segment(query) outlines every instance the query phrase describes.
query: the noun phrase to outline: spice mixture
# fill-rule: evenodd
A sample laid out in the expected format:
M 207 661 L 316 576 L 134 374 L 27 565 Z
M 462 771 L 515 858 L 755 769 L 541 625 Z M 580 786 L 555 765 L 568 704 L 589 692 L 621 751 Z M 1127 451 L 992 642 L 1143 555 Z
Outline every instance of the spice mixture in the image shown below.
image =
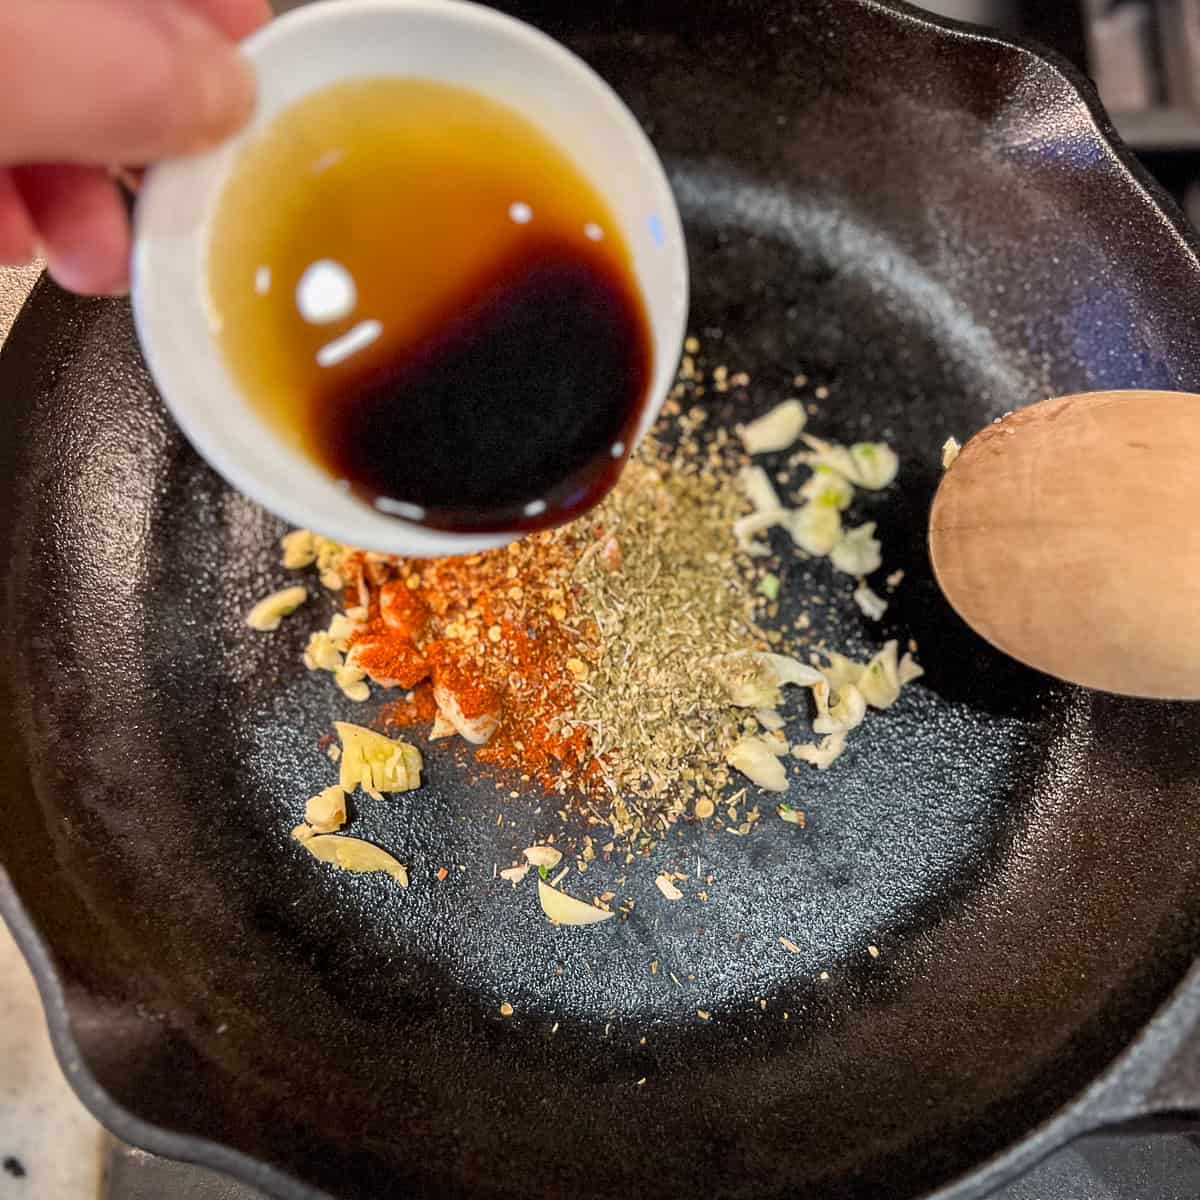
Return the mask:
M 579 522 L 495 550 L 457 558 L 402 560 L 337 549 L 303 532 L 290 536 L 284 556 L 292 565 L 325 553 L 322 580 L 344 592 L 345 612 L 310 640 L 306 662 L 331 671 L 350 699 L 365 695 L 366 679 L 405 694 L 386 703 L 378 719 L 386 730 L 432 723 L 432 738 L 459 734 L 478 746 L 477 760 L 506 769 L 550 792 L 607 801 L 620 832 L 635 832 L 647 815 L 639 801 L 652 801 L 673 821 L 698 794 L 714 799 L 730 779 L 724 753 L 740 731 L 743 715 L 729 701 L 712 660 L 723 653 L 766 648 L 766 637 L 753 621 L 756 601 L 750 559 L 737 548 L 731 527 L 750 505 L 736 483 L 736 450 L 724 432 L 707 441 L 694 436 L 699 417 L 683 418 L 675 449 L 647 440 L 608 499 Z
M 760 537 L 775 526 L 786 528 L 797 555 L 829 556 L 834 568 L 857 580 L 852 599 L 869 619 L 879 620 L 888 604 L 866 581 L 883 563 L 873 524 L 842 528 L 856 489 L 882 490 L 896 477 L 897 457 L 880 442 L 841 447 L 803 434 L 808 412 L 792 398 L 733 432 L 711 424 L 701 402 L 707 386 L 717 393 L 746 386 L 748 377 L 717 366 L 706 381 L 690 338 L 679 377 L 656 431 L 644 441 L 608 498 L 582 519 L 498 549 L 459 558 L 401 559 L 353 550 L 301 529 L 283 540 L 283 565 L 293 569 L 314 566 L 324 586 L 342 595 L 343 611 L 308 640 L 305 664 L 331 674 L 348 700 L 361 702 L 382 686 L 385 702 L 372 723 L 386 734 L 414 727 L 431 740 L 459 735 L 507 783 L 576 799 L 618 839 L 643 851 L 685 813 L 747 835 L 761 814 L 757 804 L 738 811 L 748 789 L 727 796 L 735 772 L 768 793 L 788 790 L 786 763 L 794 758 L 824 771 L 834 763 L 869 710 L 888 708 L 921 669 L 891 641 L 866 665 L 829 652 L 802 662 L 787 652 L 805 649 L 807 619 L 777 629 L 780 581 L 761 565 L 771 551 Z M 342 765 L 340 787 L 315 797 L 299 839 L 326 861 L 339 861 L 331 833 L 345 820 L 344 791 L 405 790 L 420 784 L 421 757 L 415 748 L 354 726 L 338 726 L 355 766 Z M 789 743 L 779 709 L 785 686 L 812 689 L 814 742 Z M 785 453 L 804 443 L 785 464 L 812 468 L 789 508 L 753 455 Z M 247 618 L 256 629 L 271 629 L 305 600 L 303 587 L 291 587 L 261 601 Z M 514 883 L 535 865 L 546 914 L 568 925 L 593 920 L 560 904 L 544 881 L 548 865 L 527 854 L 527 864 L 508 869 Z M 782 803 L 777 815 L 803 829 L 804 812 Z M 660 876 L 658 887 L 667 901 L 682 896 L 671 877 Z M 585 838 L 579 858 L 595 857 L 591 838 Z M 366 859 L 353 869 L 393 869 Z

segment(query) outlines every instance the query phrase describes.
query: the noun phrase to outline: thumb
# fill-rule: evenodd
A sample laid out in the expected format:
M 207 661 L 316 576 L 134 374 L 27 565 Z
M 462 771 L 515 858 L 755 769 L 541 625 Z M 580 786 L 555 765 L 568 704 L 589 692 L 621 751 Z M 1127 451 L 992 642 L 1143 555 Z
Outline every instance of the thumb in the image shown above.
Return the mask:
M 250 114 L 255 88 L 252 70 L 230 42 L 183 0 L 0 0 L 0 165 L 61 160 L 89 164 L 142 163 L 203 148 L 234 132 Z

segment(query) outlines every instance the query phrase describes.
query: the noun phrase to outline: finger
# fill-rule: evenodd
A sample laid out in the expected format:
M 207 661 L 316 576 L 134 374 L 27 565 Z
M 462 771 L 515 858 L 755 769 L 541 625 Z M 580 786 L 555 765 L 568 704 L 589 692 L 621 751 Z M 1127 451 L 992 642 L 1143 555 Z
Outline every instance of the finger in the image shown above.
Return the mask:
M 36 237 L 33 225 L 23 201 L 9 172 L 0 168 L 0 264 L 11 266 L 27 264 L 36 256 Z
M 267 0 L 188 0 L 192 7 L 214 26 L 230 38 L 241 39 L 271 20 L 271 10 Z
M 13 178 L 35 229 L 52 276 L 66 289 L 87 295 L 114 295 L 127 291 L 130 236 L 127 218 L 116 185 L 102 168 L 67 165 L 38 165 L 14 169 Z
M 254 75 L 234 45 L 185 0 L 0 0 L 0 163 L 74 161 L 99 165 L 109 162 L 145 162 L 198 150 L 234 132 L 250 113 L 254 94 Z M 221 0 L 221 7 L 232 9 L 231 0 Z

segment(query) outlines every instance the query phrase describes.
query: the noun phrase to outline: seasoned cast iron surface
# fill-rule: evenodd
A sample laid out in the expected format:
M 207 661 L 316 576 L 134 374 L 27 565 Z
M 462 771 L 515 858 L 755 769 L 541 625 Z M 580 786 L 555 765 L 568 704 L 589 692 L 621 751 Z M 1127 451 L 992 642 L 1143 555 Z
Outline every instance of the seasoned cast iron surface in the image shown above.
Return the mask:
M 84 1059 L 115 1100 L 151 1122 L 236 1146 L 338 1196 L 716 1195 L 851 1198 L 916 1196 L 1019 1138 L 1092 1079 L 1166 997 L 1200 948 L 1199 711 L 1062 690 L 991 653 L 956 621 L 933 587 L 922 542 L 942 441 L 1043 395 L 1093 387 L 1200 387 L 1199 271 L 1176 231 L 1125 173 L 1061 76 L 1023 51 L 966 41 L 846 0 L 784 8 L 730 8 L 703 33 L 621 33 L 619 8 L 574 42 L 633 105 L 664 152 L 689 230 L 696 330 L 711 361 L 753 373 L 751 412 L 785 396 L 797 370 L 833 389 L 812 428 L 835 438 L 886 437 L 903 458 L 899 487 L 865 507 L 880 526 L 888 566 L 908 572 L 881 629 L 866 624 L 825 565 L 783 557 L 785 595 L 825 598 L 812 615 L 832 644 L 863 652 L 886 636 L 917 637 L 928 674 L 890 713 L 873 716 L 834 770 L 797 776 L 791 799 L 809 814 L 803 833 L 767 815 L 750 839 L 683 826 L 628 872 L 634 917 L 585 931 L 549 928 L 528 882 L 515 892 L 491 874 L 557 820 L 443 743 L 427 750 L 428 787 L 382 804 L 357 802 L 355 831 L 395 850 L 412 867 L 412 888 L 327 871 L 287 839 L 308 795 L 334 777 L 317 740 L 336 719 L 363 715 L 298 661 L 307 630 L 326 614 L 323 595 L 274 635 L 251 634 L 241 620 L 252 601 L 285 580 L 274 547 L 283 526 L 219 482 L 175 432 L 139 360 L 125 304 L 73 300 L 42 284 L 3 356 L 0 502 L 7 547 L 3 861 L 59 964 Z M 668 905 L 652 886 L 657 869 L 692 872 L 687 901 Z M 707 905 L 694 899 L 697 858 L 714 878 Z M 569 877 L 588 896 L 620 871 Z

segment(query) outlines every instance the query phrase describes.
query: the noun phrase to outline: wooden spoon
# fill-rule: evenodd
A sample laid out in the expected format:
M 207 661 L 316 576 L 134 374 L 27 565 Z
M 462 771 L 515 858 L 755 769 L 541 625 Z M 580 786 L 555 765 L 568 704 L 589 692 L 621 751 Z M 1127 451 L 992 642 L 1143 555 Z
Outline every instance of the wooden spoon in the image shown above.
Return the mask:
M 940 586 L 959 615 L 989 642 L 1018 660 L 1062 679 L 1105 691 L 1153 698 L 1200 699 L 1200 394 L 1131 390 L 1082 394 L 1044 401 L 1013 413 L 974 436 L 946 472 L 933 503 L 929 535 L 932 563 Z

